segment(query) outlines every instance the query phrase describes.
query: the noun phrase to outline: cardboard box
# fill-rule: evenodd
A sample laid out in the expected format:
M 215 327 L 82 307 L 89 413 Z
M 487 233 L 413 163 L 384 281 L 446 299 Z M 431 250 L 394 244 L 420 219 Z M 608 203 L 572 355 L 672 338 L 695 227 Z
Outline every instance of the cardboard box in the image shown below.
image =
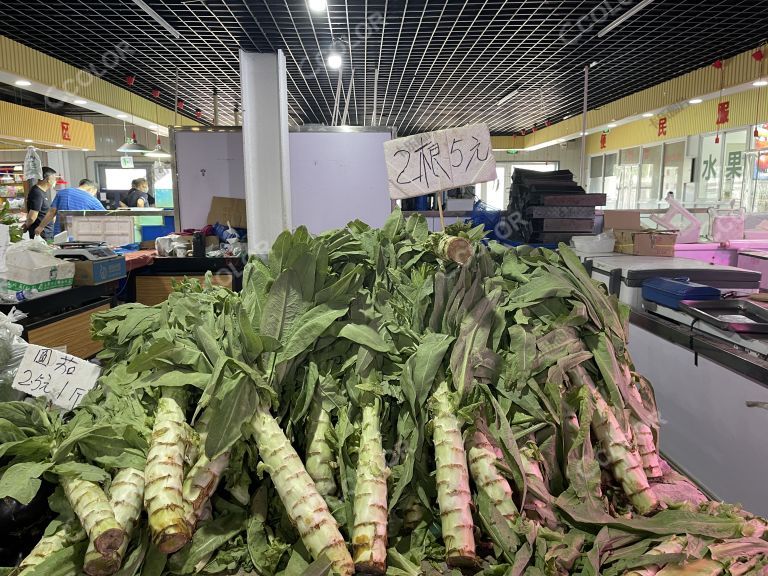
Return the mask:
M 244 199 L 221 197 L 213 196 L 211 202 L 211 207 L 208 216 L 208 224 L 213 225 L 219 223 L 226 226 L 228 222 L 235 228 L 247 228 L 246 211 L 246 205 Z
M 675 245 L 678 233 L 670 231 L 642 230 L 613 230 L 616 241 L 614 251 L 621 253 L 642 256 L 653 256 L 674 257 L 675 253 Z
M 93 286 L 124 278 L 126 277 L 126 264 L 124 256 L 119 257 L 95 261 L 84 260 L 80 261 L 74 261 L 75 266 L 74 283 L 75 286 Z
M 8 293 L 31 292 L 41 293 L 53 290 L 62 290 L 72 286 L 74 274 L 74 263 L 57 259 L 48 254 L 31 250 L 14 250 L 6 253 L 6 260 L 7 270 L 0 275 L 0 289 Z
M 677 232 L 671 231 L 646 229 L 641 226 L 640 210 L 610 210 L 604 212 L 604 231 L 612 230 L 616 239 L 614 251 L 620 253 L 642 256 L 651 256 L 674 257 Z
M 604 213 L 604 231 L 612 230 L 642 230 L 640 215 L 640 211 L 634 210 L 606 210 Z

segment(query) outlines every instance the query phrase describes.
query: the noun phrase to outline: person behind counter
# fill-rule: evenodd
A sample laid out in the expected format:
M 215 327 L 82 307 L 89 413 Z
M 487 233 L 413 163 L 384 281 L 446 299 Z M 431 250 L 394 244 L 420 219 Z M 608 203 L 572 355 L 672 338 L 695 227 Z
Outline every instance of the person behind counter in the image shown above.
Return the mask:
M 35 235 L 42 234 L 48 223 L 55 219 L 53 234 L 59 234 L 62 230 L 60 217 L 56 217 L 58 211 L 63 210 L 81 210 L 104 211 L 103 205 L 95 198 L 98 188 L 94 182 L 88 179 L 82 179 L 79 183 L 77 188 L 69 188 L 60 190 L 52 202 L 47 214 L 35 231 Z
M 23 225 L 23 229 L 29 232 L 29 238 L 34 238 L 37 230 L 40 226 L 41 222 L 46 218 L 50 208 L 49 194 L 51 190 L 55 185 L 57 178 L 56 170 L 49 167 L 43 167 L 42 172 L 42 179 L 38 180 L 36 184 L 31 187 L 27 195 L 26 202 L 27 217 L 26 221 Z M 44 239 L 52 239 L 54 232 L 53 222 L 47 221 L 45 226 L 41 227 L 40 234 Z
M 133 180 L 131 184 L 132 188 L 122 204 L 128 207 L 139 207 L 137 208 L 149 207 L 152 203 L 152 199 L 149 194 L 149 186 L 146 178 L 138 178 Z

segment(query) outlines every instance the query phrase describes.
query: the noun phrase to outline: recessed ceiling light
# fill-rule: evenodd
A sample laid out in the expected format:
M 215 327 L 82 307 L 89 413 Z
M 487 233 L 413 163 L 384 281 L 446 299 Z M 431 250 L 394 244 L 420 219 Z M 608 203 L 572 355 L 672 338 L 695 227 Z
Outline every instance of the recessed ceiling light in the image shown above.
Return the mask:
M 329 68 L 334 69 L 339 69 L 342 65 L 342 59 L 340 54 L 336 52 L 332 52 L 327 59 L 327 64 Z
M 613 128 L 617 127 L 617 124 L 613 123 L 610 123 L 606 126 L 609 128 Z
M 79 105 L 84 105 L 88 103 L 88 101 L 83 99 L 75 99 L 73 102 L 74 104 Z
M 758 87 L 768 86 L 768 80 L 762 79 L 758 80 L 753 83 L 753 86 Z
M 653 113 L 649 113 L 651 112 L 642 114 L 642 117 L 647 118 L 653 117 Z
M 118 114 L 116 117 L 119 119 L 127 119 L 128 117 L 128 115 L 124 114 Z
M 319 12 L 323 11 L 327 8 L 327 4 L 326 0 L 309 0 L 308 5 L 310 9 L 315 12 Z
M 55 147 L 58 148 L 63 148 L 63 145 L 61 144 L 55 144 Z
M 689 100 L 689 104 L 695 105 L 696 104 L 702 103 L 704 101 L 700 98 L 696 98 Z
M 31 143 L 34 141 L 30 139 L 24 139 L 24 142 L 27 143 Z
M 15 85 L 25 87 L 27 86 L 31 86 L 31 82 L 26 80 L 16 80 L 14 83 Z

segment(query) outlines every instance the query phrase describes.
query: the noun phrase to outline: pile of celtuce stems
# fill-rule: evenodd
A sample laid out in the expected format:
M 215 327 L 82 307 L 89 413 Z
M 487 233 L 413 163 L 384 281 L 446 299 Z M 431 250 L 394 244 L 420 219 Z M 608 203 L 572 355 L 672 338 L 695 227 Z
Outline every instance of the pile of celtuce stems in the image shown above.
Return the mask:
M 57 487 L 49 499 L 53 520 L 38 543 L 13 571 L 26 575 L 72 574 L 142 576 L 169 574 L 379 574 L 588 575 L 767 574 L 766 522 L 735 506 L 709 501 L 692 483 L 669 468 L 659 455 L 658 419 L 651 385 L 634 369 L 626 347 L 628 311 L 590 279 L 572 252 L 482 244 L 482 230 L 459 227 L 431 235 L 424 219 L 395 213 L 381 230 L 358 223 L 313 238 L 303 229 L 279 236 L 267 260 L 250 260 L 239 295 L 207 283 L 183 282 L 162 306 L 125 305 L 95 316 L 92 334 L 103 342 L 101 382 L 73 414 L 60 415 L 38 402 L 0 404 L 1 494 L 29 503 L 44 481 Z

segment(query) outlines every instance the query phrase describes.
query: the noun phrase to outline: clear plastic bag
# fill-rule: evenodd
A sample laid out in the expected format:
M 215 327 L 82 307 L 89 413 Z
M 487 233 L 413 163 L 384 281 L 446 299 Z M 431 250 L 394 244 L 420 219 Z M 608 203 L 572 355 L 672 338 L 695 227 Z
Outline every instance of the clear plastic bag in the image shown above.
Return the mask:
M 0 401 L 22 400 L 25 396 L 23 393 L 11 388 L 12 383 L 26 350 L 28 343 L 21 338 L 23 327 L 16 322 L 27 316 L 23 313 L 13 308 L 8 316 L 0 312 Z

